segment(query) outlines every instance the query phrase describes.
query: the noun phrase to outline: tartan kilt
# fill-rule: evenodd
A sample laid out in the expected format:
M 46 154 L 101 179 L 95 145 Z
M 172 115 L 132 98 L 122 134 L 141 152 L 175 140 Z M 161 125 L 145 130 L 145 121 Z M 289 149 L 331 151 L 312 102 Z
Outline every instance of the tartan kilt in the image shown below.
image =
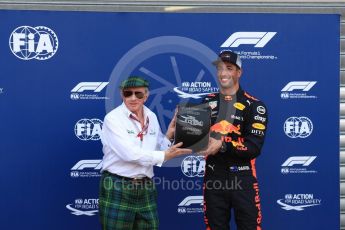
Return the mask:
M 103 171 L 100 183 L 99 202 L 99 216 L 102 227 L 102 230 L 133 230 L 137 229 L 144 230 L 153 230 L 158 229 L 159 222 L 157 208 L 157 191 L 152 180 L 147 180 L 144 182 L 134 182 L 130 180 L 127 180 L 111 173 Z

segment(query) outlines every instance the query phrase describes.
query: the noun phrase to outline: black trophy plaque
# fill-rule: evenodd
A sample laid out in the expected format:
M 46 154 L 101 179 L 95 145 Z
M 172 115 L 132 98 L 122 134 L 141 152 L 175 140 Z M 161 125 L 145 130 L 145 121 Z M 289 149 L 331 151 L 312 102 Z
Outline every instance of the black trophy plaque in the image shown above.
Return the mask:
M 208 145 L 209 138 L 209 134 L 211 122 L 210 118 L 211 114 L 211 110 L 208 104 L 201 104 L 197 105 L 191 104 L 184 104 L 182 105 L 178 105 L 178 108 L 176 122 L 175 139 L 175 143 L 183 142 L 183 148 L 187 148 L 191 149 L 195 152 L 205 149 Z

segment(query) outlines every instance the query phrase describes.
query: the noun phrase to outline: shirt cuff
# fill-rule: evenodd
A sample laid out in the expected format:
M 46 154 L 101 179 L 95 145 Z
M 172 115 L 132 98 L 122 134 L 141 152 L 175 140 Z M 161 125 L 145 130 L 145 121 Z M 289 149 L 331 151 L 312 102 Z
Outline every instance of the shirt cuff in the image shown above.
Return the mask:
M 161 150 L 165 150 L 169 148 L 169 146 L 170 148 L 172 144 L 170 140 L 166 137 L 165 136 L 161 144 Z
M 155 151 L 153 152 L 154 154 L 153 165 L 155 165 L 161 167 L 164 162 L 165 156 L 165 152 L 163 151 Z

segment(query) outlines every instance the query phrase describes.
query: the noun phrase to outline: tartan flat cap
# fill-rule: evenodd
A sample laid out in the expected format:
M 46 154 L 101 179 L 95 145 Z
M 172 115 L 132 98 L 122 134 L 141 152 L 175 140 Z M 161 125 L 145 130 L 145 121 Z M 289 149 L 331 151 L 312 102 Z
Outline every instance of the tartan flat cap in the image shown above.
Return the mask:
M 120 89 L 130 88 L 135 87 L 149 87 L 149 85 L 148 81 L 141 77 L 135 76 L 131 76 L 126 79 L 127 80 L 122 81 L 121 86 L 120 84 Z

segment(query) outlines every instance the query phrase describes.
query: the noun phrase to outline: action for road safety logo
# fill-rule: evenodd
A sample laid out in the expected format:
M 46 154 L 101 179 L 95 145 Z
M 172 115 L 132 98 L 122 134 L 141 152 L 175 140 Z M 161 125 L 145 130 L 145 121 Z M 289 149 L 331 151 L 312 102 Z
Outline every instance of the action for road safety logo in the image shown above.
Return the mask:
M 315 198 L 314 194 L 286 194 L 284 198 L 285 199 L 281 199 L 277 200 L 277 204 L 279 204 L 280 205 L 282 209 L 289 211 L 304 211 L 306 207 L 307 208 L 315 206 L 321 205 L 321 199 L 319 199 Z
M 78 216 L 84 215 L 89 216 L 95 216 L 98 211 L 98 207 L 99 199 L 84 199 L 78 198 L 80 199 L 75 199 L 74 203 L 73 203 L 66 205 L 66 208 L 71 211 L 71 214 Z
M 211 82 L 182 82 L 182 83 L 181 87 L 174 87 L 173 91 L 174 90 L 180 98 L 190 98 L 197 99 L 201 98 L 206 95 L 220 91 L 219 90 L 219 88 L 215 87 L 213 87 Z

